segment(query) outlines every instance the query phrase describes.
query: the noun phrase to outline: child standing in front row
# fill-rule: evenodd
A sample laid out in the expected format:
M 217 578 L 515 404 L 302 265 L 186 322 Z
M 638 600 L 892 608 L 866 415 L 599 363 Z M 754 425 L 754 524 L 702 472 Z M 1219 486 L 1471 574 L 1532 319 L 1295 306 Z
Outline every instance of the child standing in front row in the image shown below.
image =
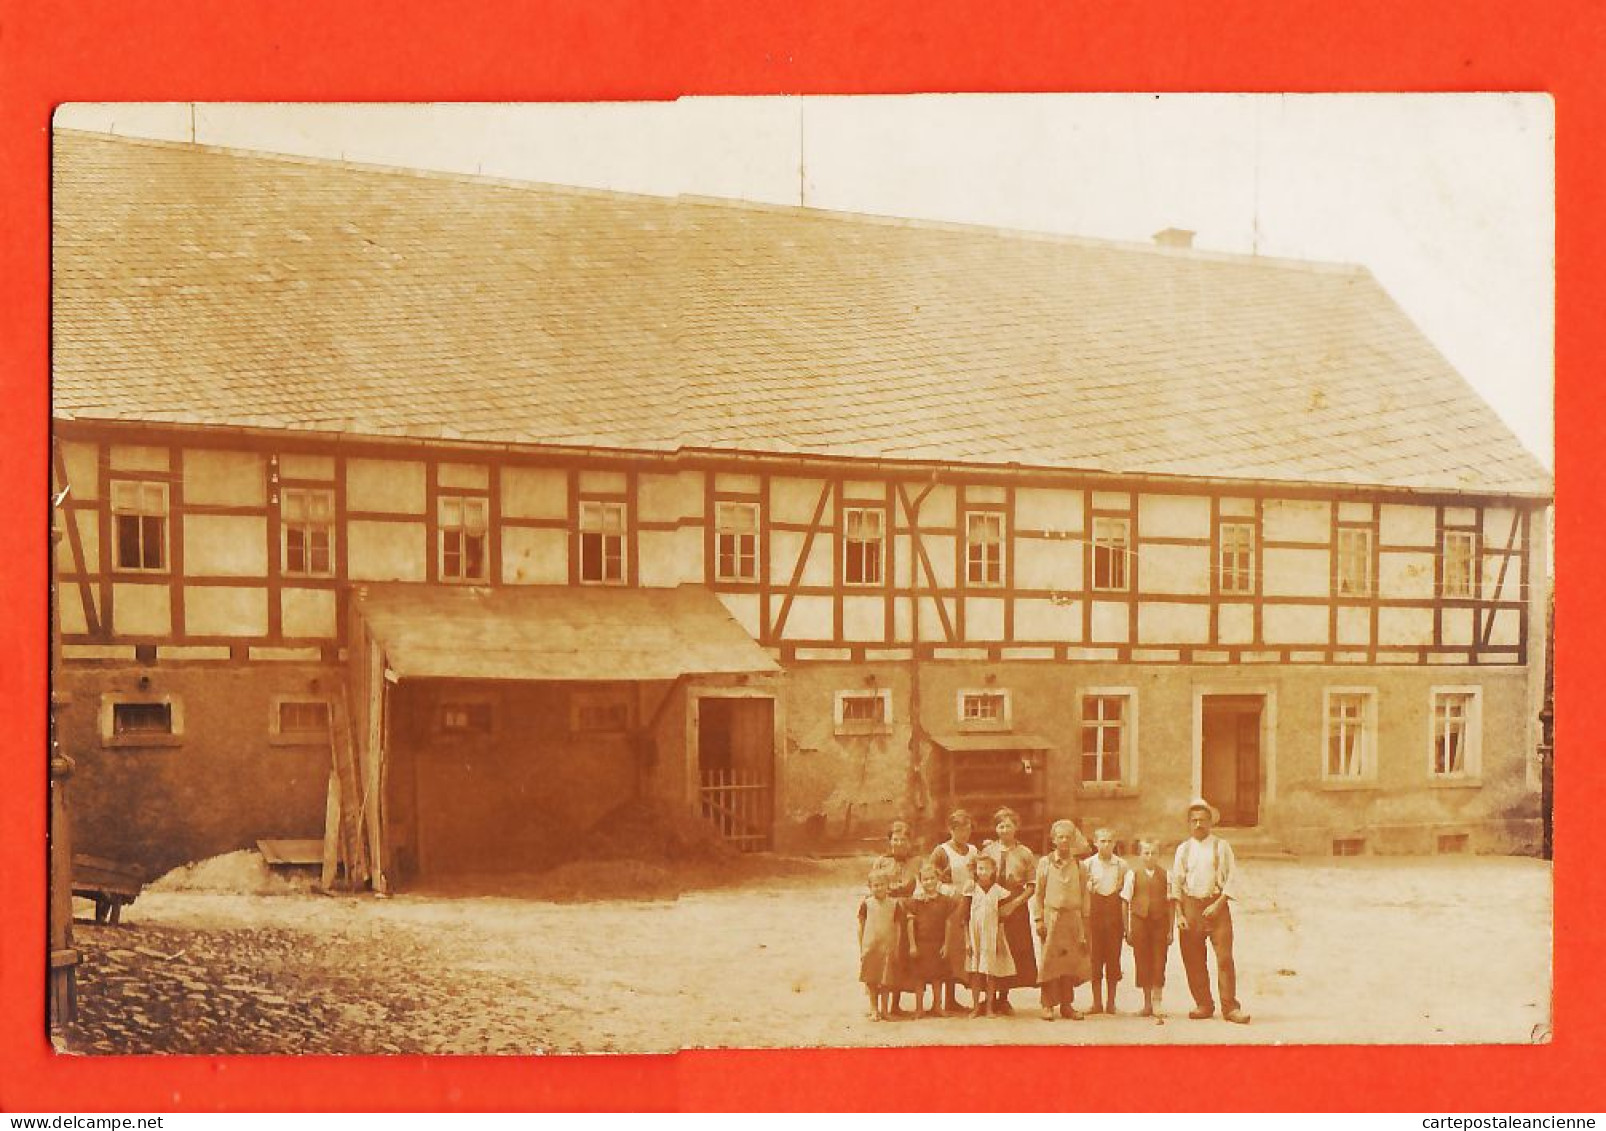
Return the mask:
M 1139 840 L 1140 862 L 1126 874 L 1122 895 L 1126 910 L 1127 935 L 1134 954 L 1136 984 L 1143 990 L 1144 1003 L 1139 1016 L 1157 1016 L 1164 983 L 1166 962 L 1175 927 L 1173 905 L 1170 900 L 1167 874 L 1160 864 L 1158 843 L 1151 839 Z
M 919 1019 L 925 1017 L 925 988 L 930 985 L 932 995 L 932 1012 L 940 1012 L 942 989 L 949 981 L 948 962 L 945 952 L 947 928 L 955 903 L 954 899 L 941 893 L 939 874 L 935 866 L 928 862 L 920 868 L 916 892 L 903 903 L 907 950 L 904 971 L 904 987 L 915 993 L 915 1017 Z
M 1114 854 L 1114 834 L 1109 828 L 1099 828 L 1094 835 L 1096 854 L 1088 858 L 1083 865 L 1087 879 L 1089 900 L 1088 933 L 1091 967 L 1090 977 L 1093 1001 L 1092 1013 L 1115 1013 L 1116 988 L 1121 977 L 1121 957 L 1123 945 L 1123 915 L 1121 895 L 1127 869 L 1125 862 Z
M 870 1006 L 869 1020 L 884 1021 L 890 1014 L 895 974 L 895 957 L 902 916 L 901 905 L 889 895 L 890 882 L 885 872 L 872 870 L 869 877 L 869 894 L 861 902 L 858 912 L 858 929 L 860 952 L 860 980 L 865 985 Z
M 978 857 L 975 866 L 976 885 L 965 904 L 966 967 L 969 974 L 972 999 L 971 1017 L 990 1016 L 1000 991 L 999 982 L 1014 977 L 1016 968 L 1004 935 L 1001 906 L 1010 902 L 1009 892 L 997 883 L 997 866 L 991 857 Z

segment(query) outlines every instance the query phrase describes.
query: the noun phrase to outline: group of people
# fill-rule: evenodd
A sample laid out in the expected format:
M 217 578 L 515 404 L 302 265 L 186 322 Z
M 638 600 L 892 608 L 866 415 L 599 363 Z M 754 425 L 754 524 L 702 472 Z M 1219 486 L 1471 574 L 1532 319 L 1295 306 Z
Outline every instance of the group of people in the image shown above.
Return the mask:
M 924 856 L 916 851 L 909 821 L 892 822 L 887 852 L 873 862 L 858 914 L 861 982 L 866 986 L 872 1021 L 903 1016 L 902 995 L 914 994 L 914 1016 L 967 1012 L 972 1017 L 1012 1013 L 1011 990 L 1037 986 L 1043 1020 L 1084 1018 L 1073 1002 L 1078 985 L 1091 984 L 1091 1013 L 1115 1013 L 1125 945 L 1132 949 L 1135 981 L 1144 994 L 1139 1016 L 1158 1015 L 1169 949 L 1176 938 L 1195 1005 L 1188 1017 L 1201 1020 L 1215 1016 L 1206 950 L 1214 950 L 1222 1018 L 1243 1025 L 1250 1020 L 1237 999 L 1231 913 L 1236 867 L 1231 846 L 1212 830 L 1220 815 L 1205 799 L 1194 799 L 1187 808 L 1189 835 L 1178 846 L 1169 875 L 1160 862 L 1160 844 L 1155 838 L 1139 840 L 1137 863 L 1116 856 L 1112 829 L 1098 828 L 1091 847 L 1072 820 L 1055 820 L 1049 831 L 1052 850 L 1040 858 L 1018 840 L 1021 816 L 1007 807 L 992 815 L 996 839 L 973 845 L 974 818 L 960 809 L 948 817 L 949 837 Z M 961 983 L 969 989 L 968 1007 L 957 1000 Z

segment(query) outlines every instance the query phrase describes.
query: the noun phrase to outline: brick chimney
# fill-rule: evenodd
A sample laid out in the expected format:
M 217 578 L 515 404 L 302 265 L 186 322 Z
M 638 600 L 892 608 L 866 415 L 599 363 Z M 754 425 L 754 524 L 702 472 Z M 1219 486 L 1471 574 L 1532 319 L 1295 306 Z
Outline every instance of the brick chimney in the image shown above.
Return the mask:
M 1157 246 L 1170 248 L 1191 249 L 1193 245 L 1193 241 L 1196 233 L 1192 230 L 1169 227 L 1155 233 L 1152 237 Z

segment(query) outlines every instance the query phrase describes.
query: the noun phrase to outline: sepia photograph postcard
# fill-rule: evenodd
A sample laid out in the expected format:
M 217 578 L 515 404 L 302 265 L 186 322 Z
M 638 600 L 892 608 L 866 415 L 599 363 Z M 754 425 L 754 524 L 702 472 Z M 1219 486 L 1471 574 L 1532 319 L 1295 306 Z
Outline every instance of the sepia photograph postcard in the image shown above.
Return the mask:
M 603 1054 L 702 1048 L 964 1045 L 1530 1044 L 1552 1039 L 1553 103 L 1547 95 L 1125 95 L 702 98 L 614 104 L 64 104 L 51 134 L 51 463 L 50 1038 L 64 1054 Z

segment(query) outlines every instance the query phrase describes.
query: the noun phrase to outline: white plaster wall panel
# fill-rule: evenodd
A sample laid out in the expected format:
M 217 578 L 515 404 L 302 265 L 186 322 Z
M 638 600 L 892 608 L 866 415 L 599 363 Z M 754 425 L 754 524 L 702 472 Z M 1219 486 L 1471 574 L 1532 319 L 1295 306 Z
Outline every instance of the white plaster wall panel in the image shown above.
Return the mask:
M 187 575 L 198 576 L 266 577 L 268 564 L 267 521 L 264 517 L 189 514 L 183 518 L 184 569 Z
M 84 572 L 92 574 L 99 571 L 98 521 L 95 512 L 74 510 L 64 513 L 61 525 L 63 533 L 56 545 L 56 564 L 58 572 L 67 573 L 74 571 L 71 538 L 66 534 L 65 521 L 70 519 L 78 530 L 81 550 L 84 557 Z
M 113 444 L 109 449 L 109 467 L 115 471 L 166 471 L 170 470 L 168 449 L 164 447 Z
M 824 484 L 822 480 L 806 479 L 775 478 L 771 483 L 772 521 L 803 524 L 812 521 Z M 828 497 L 821 519 L 822 523 L 829 524 L 832 517 L 832 504 Z
M 1266 548 L 1262 550 L 1262 592 L 1268 596 L 1328 596 L 1330 589 L 1330 559 L 1327 550 Z
M 1491 645 L 1508 646 L 1520 644 L 1520 613 L 1514 609 L 1495 610 L 1492 614 L 1493 619 L 1489 641 Z
M 1386 504 L 1381 507 L 1379 519 L 1379 538 L 1381 543 L 1387 545 L 1433 548 L 1435 544 L 1436 513 L 1433 507 L 1393 504 Z
M 1014 616 L 1015 638 L 1021 640 L 1041 640 L 1072 643 L 1080 643 L 1082 630 L 1082 604 L 1080 600 L 1061 603 L 1040 599 L 1024 599 L 1016 601 Z
M 898 642 L 909 642 L 912 638 L 911 620 L 912 616 L 911 603 L 905 596 L 900 594 L 893 600 L 893 641 Z M 937 639 L 941 639 L 940 633 Z
M 144 636 L 167 636 L 172 632 L 170 594 L 167 586 L 130 583 L 115 583 L 113 587 L 113 629 L 117 635 Z
M 998 641 L 1004 639 L 1004 603 L 1001 599 L 966 597 L 965 601 L 965 624 L 964 641 Z
M 1251 498 L 1223 497 L 1218 504 L 1220 513 L 1223 518 L 1253 518 L 1256 512 L 1255 500 Z
M 956 524 L 955 504 L 956 492 L 952 486 L 940 485 L 932 488 L 918 506 L 919 525 L 923 528 L 954 528 Z M 925 490 L 924 486 L 906 485 L 904 490 L 911 504 Z
M 703 518 L 704 505 L 703 476 L 697 472 L 684 472 L 672 475 L 644 474 L 638 477 L 637 498 L 640 520 L 653 522 Z
M 1444 521 L 1447 526 L 1475 526 L 1477 522 L 1477 508 L 1469 506 L 1446 506 L 1444 512 Z
M 1489 507 L 1484 510 L 1483 523 L 1483 532 L 1486 545 L 1491 549 L 1504 549 L 1511 537 L 1513 521 L 1518 511 L 1510 507 Z M 1519 520 L 1517 541 L 1513 548 L 1521 549 L 1521 529 Z
M 1379 555 L 1379 595 L 1385 597 L 1430 600 L 1434 598 L 1434 581 L 1435 555 L 1430 552 L 1384 552 Z
M 1266 541 L 1329 542 L 1331 533 L 1332 506 L 1327 502 L 1303 500 L 1273 500 L 1264 502 L 1262 513 L 1262 534 Z
M 1208 594 L 1210 590 L 1210 548 L 1202 546 L 1182 546 L 1139 543 L 1139 579 L 1141 592 L 1196 595 Z
M 1061 591 L 1075 591 L 1081 589 L 1082 546 L 1079 542 L 1064 540 L 1046 540 L 1033 538 L 1015 540 L 1015 583 L 1019 588 Z
M 1264 642 L 1271 645 L 1324 645 L 1328 643 L 1328 608 L 1321 606 L 1298 606 L 1267 603 L 1262 610 L 1262 637 Z
M 1209 644 L 1209 607 L 1201 604 L 1144 601 L 1139 604 L 1138 623 L 1138 642 L 1149 644 Z
M 943 599 L 940 603 L 943 612 L 939 612 L 939 602 L 930 598 L 922 598 L 920 602 L 920 626 L 922 642 L 947 641 L 947 631 L 944 627 L 942 616 L 946 614 L 948 626 L 956 626 L 958 602 L 954 599 Z
M 736 593 L 723 592 L 715 594 L 732 616 L 755 641 L 760 635 L 760 608 L 758 595 L 751 593 Z
M 452 488 L 478 490 L 488 489 L 489 481 L 489 469 L 483 464 L 441 463 L 437 468 L 437 483 L 444 488 Z
M 281 478 L 311 480 L 332 482 L 336 475 L 336 462 L 333 456 L 298 453 L 281 453 L 278 457 L 278 467 Z
M 1153 535 L 1173 537 L 1206 538 L 1212 537 L 1210 500 L 1206 497 L 1162 495 L 1140 495 L 1138 502 L 1138 525 L 1142 536 Z
M 684 546 L 680 531 L 654 531 L 642 530 L 637 533 L 638 570 L 641 585 L 651 587 L 672 587 L 691 580 L 700 580 L 703 570 L 703 556 L 700 538 Z
M 184 500 L 187 505 L 262 506 L 266 503 L 266 462 L 264 457 L 256 453 L 193 449 L 182 452 Z
M 499 533 L 502 557 L 502 579 L 507 584 L 565 584 L 568 580 L 569 535 L 562 529 L 539 529 L 516 527 L 502 527 Z
M 624 471 L 587 469 L 578 472 L 578 486 L 581 494 L 593 493 L 600 494 L 624 494 L 627 489 L 627 475 Z
M 723 472 L 717 472 L 715 478 L 715 489 L 724 492 L 738 492 L 750 494 L 757 494 L 761 488 L 761 477 L 755 474 Z
M 845 639 L 860 642 L 885 640 L 885 601 L 878 597 L 850 597 L 843 599 L 843 633 Z
M 988 484 L 981 485 L 973 484 L 966 484 L 966 504 L 982 503 L 1003 504 L 1006 500 L 1006 491 L 1003 486 Z
M 1128 643 L 1130 628 L 1128 606 L 1124 603 L 1094 601 L 1092 605 L 1091 618 L 1091 643 Z
M 828 640 L 834 637 L 834 617 L 833 602 L 830 598 L 801 596 L 794 599 L 786 622 L 784 636 L 793 639 Z
M 1448 608 L 1441 612 L 1441 635 L 1443 643 L 1447 645 L 1470 645 L 1474 643 L 1473 634 L 1474 617 L 1471 609 Z
M 1016 491 L 1015 514 L 1017 527 L 1021 529 L 1062 532 L 1081 532 L 1084 528 L 1082 493 L 1078 491 L 1031 488 L 1022 488 Z
M 790 585 L 798 560 L 808 538 L 805 533 L 790 531 L 771 531 L 771 581 L 777 585 Z M 830 535 L 815 534 L 800 582 L 805 585 L 826 586 L 833 584 Z
M 513 518 L 568 519 L 568 487 L 566 474 L 560 470 L 544 468 L 505 467 L 501 473 L 500 509 L 503 516 Z
M 268 627 L 267 590 L 262 587 L 191 587 L 185 588 L 185 631 L 191 635 L 252 637 L 266 635 Z
M 1218 642 L 1227 645 L 1244 645 L 1254 643 L 1254 614 L 1252 605 L 1242 603 L 1220 604 L 1218 612 Z
M 58 598 L 58 611 L 60 630 L 65 636 L 88 632 L 88 622 L 81 591 L 77 585 L 69 585 L 61 588 Z M 96 600 L 91 589 L 91 601 Z
M 1366 647 L 1371 645 L 1371 614 L 1369 608 L 1342 606 L 1337 610 L 1337 645 Z
M 842 484 L 844 503 L 861 506 L 884 506 L 886 499 L 886 484 L 872 480 L 847 480 Z
M 426 467 L 422 462 L 360 459 L 350 459 L 346 465 L 346 501 L 348 510 L 387 513 L 423 514 L 425 506 L 425 485 Z
M 1482 563 L 1482 582 L 1481 597 L 1490 600 L 1519 600 L 1521 596 L 1522 561 L 1514 554 L 1507 559 L 1502 555 L 1485 556 Z M 1507 561 L 1503 582 L 1500 575 L 1503 561 Z
M 351 580 L 386 581 L 423 581 L 426 576 L 426 528 L 422 522 L 393 522 L 370 520 L 358 520 L 347 523 L 348 557 L 348 572 Z
M 894 586 L 901 589 L 906 589 L 916 575 L 919 564 L 914 558 L 912 542 L 909 536 L 901 534 L 893 536 L 892 543 L 893 556 L 892 563 L 892 578 Z
M 1379 609 L 1378 635 L 1380 645 L 1431 645 L 1433 638 L 1433 615 L 1431 609 L 1393 608 Z
M 281 590 L 281 630 L 287 638 L 334 638 L 337 634 L 337 610 L 336 593 L 330 589 L 285 588 Z
M 1129 510 L 1131 503 L 1131 495 L 1127 492 L 1103 491 L 1093 491 L 1092 496 L 1092 508 L 1100 510 L 1113 510 L 1118 511 Z
M 938 588 L 953 588 L 956 584 L 956 541 L 954 536 L 922 534 L 921 539 Z M 922 562 L 921 569 L 921 584 L 929 587 L 930 583 Z
M 1338 517 L 1341 522 L 1370 523 L 1374 517 L 1374 506 L 1371 502 L 1353 501 L 1339 501 L 1338 506 Z
M 72 499 L 82 502 L 98 499 L 98 448 L 96 444 L 77 441 L 66 441 L 60 445 Z

